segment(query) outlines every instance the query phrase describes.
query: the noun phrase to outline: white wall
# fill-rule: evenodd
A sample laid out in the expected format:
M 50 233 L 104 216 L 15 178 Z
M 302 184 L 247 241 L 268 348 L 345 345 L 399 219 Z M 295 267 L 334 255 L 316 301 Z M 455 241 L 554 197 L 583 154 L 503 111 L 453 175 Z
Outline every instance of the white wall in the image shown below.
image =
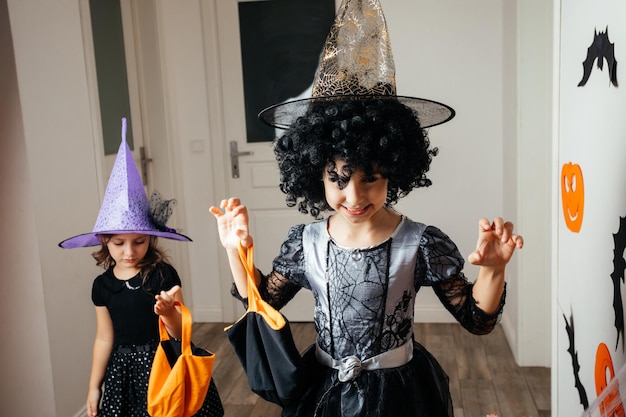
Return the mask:
M 485 217 L 505 216 L 503 209 L 503 103 L 502 87 L 503 81 L 502 7 L 500 3 L 487 0 L 469 2 L 455 1 L 442 2 L 434 0 L 406 3 L 398 0 L 384 2 L 395 60 L 399 94 L 430 98 L 450 105 L 458 112 L 452 121 L 428 130 L 431 143 L 439 148 L 439 155 L 434 158 L 429 174 L 434 184 L 429 188 L 417 190 L 398 204 L 399 210 L 418 221 L 438 226 L 454 240 L 465 257 L 475 249 L 478 218 Z M 453 321 L 430 289 L 424 289 L 417 297 L 416 321 Z M 471 281 L 477 277 L 478 268 L 466 263 L 465 273 Z
M 546 130 L 546 122 L 541 119 L 545 82 L 541 60 L 550 61 L 548 50 L 532 50 L 530 46 L 543 40 L 518 35 L 545 12 L 540 0 L 528 2 L 485 0 L 422 0 L 408 3 L 402 0 L 385 0 L 384 5 L 395 55 L 400 93 L 436 99 L 452 105 L 459 113 L 451 123 L 431 129 L 431 140 L 441 150 L 432 167 L 433 187 L 415 193 L 398 207 L 415 219 L 438 225 L 452 236 L 465 255 L 475 246 L 477 217 L 503 215 L 514 220 L 519 230 L 532 236 L 507 272 L 510 288 L 504 323 L 515 355 L 522 364 L 549 364 L 541 354 L 547 345 L 531 345 L 534 328 L 544 335 L 548 320 L 542 313 L 549 291 L 542 292 L 544 271 L 549 244 L 543 237 L 544 194 L 529 194 L 544 186 L 545 173 L 521 171 L 548 163 L 531 152 Z M 97 154 L 91 122 L 93 97 L 89 97 L 89 70 L 84 50 L 80 16 L 81 1 L 7 0 L 18 80 L 1 78 L 9 87 L 13 122 L 8 129 L 22 139 L 20 147 L 1 153 L 24 171 L 9 178 L 16 205 L 2 210 L 17 218 L 4 226 L 12 237 L 31 229 L 20 241 L 29 257 L 17 264 L 13 275 L 23 277 L 10 282 L 12 298 L 20 300 L 36 298 L 27 309 L 16 301 L 11 307 L 20 307 L 31 322 L 26 332 L 9 321 L 9 330 L 21 345 L 37 344 L 38 365 L 28 386 L 29 399 L 41 395 L 41 401 L 22 401 L 18 392 L 8 391 L 3 383 L 1 407 L 9 407 L 13 415 L 73 416 L 82 411 L 87 385 L 95 323 L 90 296 L 91 283 L 98 271 L 87 249 L 61 250 L 55 245 L 74 230 L 92 228 L 103 192 L 97 169 Z M 175 2 L 160 0 L 150 3 L 156 26 L 156 61 L 161 63 L 156 84 L 162 83 L 163 124 L 173 159 L 173 184 L 180 188 L 181 227 L 195 239 L 189 246 L 189 282 L 184 293 L 197 321 L 231 321 L 237 317 L 227 289 L 219 285 L 218 273 L 229 273 L 223 262 L 213 220 L 207 209 L 225 195 L 224 166 L 219 155 L 227 155 L 221 140 L 220 87 L 216 73 L 215 0 Z M 432 294 L 424 293 L 418 315 L 438 321 L 449 319 Z M 32 363 L 24 357 L 5 365 L 10 375 L 22 373 Z M 56 405 L 36 412 L 15 413 L 21 408 L 43 403 Z M 539 129 L 525 129 L 539 120 Z M 539 59 L 532 67 L 524 59 Z M 475 277 L 475 269 L 468 267 L 468 276 Z M 529 70 L 533 75 L 515 75 Z
M 10 378 L 5 378 L 0 391 L 0 415 L 37 415 L 54 416 L 55 397 L 53 387 L 53 377 L 42 279 L 33 205 L 32 183 L 28 169 L 26 147 L 17 84 L 17 77 L 6 0 L 0 0 L 0 54 L 3 58 L 0 64 L 0 192 L 3 197 L 0 202 L 2 248 L 0 257 L 3 268 L 2 288 L 3 300 L 0 304 L 0 316 L 2 321 L 3 341 L 0 345 L 0 366 Z M 50 405 L 51 412 L 44 410 L 32 400 L 34 390 L 40 402 Z
M 3 185 L 3 226 L 2 253 L 5 270 L 3 284 L 8 285 L 9 296 L 1 303 L 4 339 L 3 348 L 10 346 L 12 351 L 2 355 L 4 373 L 11 376 L 2 385 L 1 415 L 72 416 L 81 408 L 85 398 L 95 326 L 89 291 L 96 271 L 88 252 L 80 250 L 73 252 L 60 250 L 56 244 L 65 238 L 71 222 L 92 225 L 98 209 L 100 192 L 97 188 L 88 99 L 85 78 L 85 65 L 77 2 L 39 2 L 8 0 L 7 4 L 18 77 L 1 78 L 12 94 L 9 105 L 2 107 L 3 116 L 8 111 L 10 117 L 3 121 L 2 153 Z M 3 43 L 3 57 L 11 57 L 10 48 Z M 6 36 L 6 19 L 2 19 L 2 33 Z M 12 59 L 3 60 L 3 65 L 10 69 Z
M 622 63 L 626 61 L 626 6 L 623 1 L 555 0 L 557 11 L 558 71 L 556 75 L 556 97 L 558 108 L 555 143 L 556 220 L 554 227 L 555 249 L 554 301 L 553 402 L 553 416 L 581 415 L 585 406 L 590 404 L 610 378 L 626 365 L 624 332 L 618 333 L 617 323 L 624 320 L 624 310 L 615 308 L 624 298 L 624 254 L 625 228 L 620 224 L 626 216 L 626 171 L 624 161 L 626 153 L 626 99 Z M 618 87 L 610 82 L 609 63 L 601 58 L 604 68 L 598 68 L 599 61 L 595 59 L 586 85 L 578 86 L 583 77 L 583 62 L 594 39 L 594 32 L 603 32 L 608 29 L 609 42 L 614 45 Z M 574 193 L 560 192 L 561 177 L 573 178 L 561 168 L 570 163 L 580 167 L 575 189 L 578 195 L 584 194 L 584 202 L 576 212 L 561 196 L 572 197 Z M 568 227 L 569 216 L 562 210 L 565 205 L 583 221 L 580 228 Z M 607 357 L 597 356 L 600 347 L 606 347 Z M 569 336 L 567 326 L 573 330 L 573 342 Z M 587 415 L 601 415 L 597 408 Z M 584 391 L 587 402 L 581 396 Z M 621 402 L 618 393 L 616 403 Z
M 504 180 L 505 212 L 516 218 L 516 225 L 524 237 L 526 244 L 524 249 L 518 252 L 510 267 L 512 279 L 508 280 L 513 297 L 507 304 L 507 313 L 504 317 L 503 326 L 517 362 L 523 366 L 550 366 L 551 346 L 550 342 L 551 268 L 550 246 L 551 242 L 550 230 L 552 222 L 552 91 L 553 31 L 552 4 L 543 0 L 526 0 L 518 2 L 508 1 L 503 28 L 506 40 L 504 73 L 505 123 L 503 134 L 504 148 Z

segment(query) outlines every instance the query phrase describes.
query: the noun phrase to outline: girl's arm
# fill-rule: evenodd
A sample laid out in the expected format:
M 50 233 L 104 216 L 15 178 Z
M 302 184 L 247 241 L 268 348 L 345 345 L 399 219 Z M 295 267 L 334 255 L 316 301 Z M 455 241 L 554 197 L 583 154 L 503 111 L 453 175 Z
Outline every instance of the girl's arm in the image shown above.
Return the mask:
M 232 275 L 239 294 L 244 298 L 248 297 L 247 286 L 247 275 L 246 270 L 240 259 L 238 250 L 240 242 L 243 247 L 250 247 L 254 241 L 249 233 L 248 216 L 247 208 L 242 204 L 238 198 L 230 198 L 222 201 L 219 208 L 212 206 L 209 211 L 216 217 L 220 241 L 226 250 Z M 257 285 L 260 281 L 260 274 L 255 267 L 255 281 Z
M 89 381 L 89 385 L 87 401 L 87 414 L 92 417 L 98 415 L 101 396 L 101 389 L 104 379 L 107 364 L 113 347 L 114 333 L 111 318 L 107 308 L 102 306 L 95 306 L 96 313 L 97 327 L 93 350 L 92 367 Z
M 478 306 L 482 310 L 488 315 L 494 314 L 499 308 L 502 295 L 504 290 L 505 274 L 504 275 L 505 268 L 503 267 L 499 268 L 481 267 L 479 271 L 478 277 L 474 284 L 472 294 Z
M 479 220 L 479 235 L 476 250 L 469 255 L 468 259 L 471 264 L 480 265 L 478 277 L 474 284 L 472 294 L 478 306 L 487 314 L 494 314 L 499 307 L 502 294 L 504 289 L 505 273 L 505 268 L 516 248 L 522 249 L 523 245 L 523 237 L 513 233 L 513 224 L 498 217 L 492 222 L 484 218 Z
M 168 291 L 161 291 L 161 293 L 155 296 L 156 302 L 154 308 L 154 312 L 159 315 L 166 327 L 169 335 L 175 338 L 182 338 L 182 315 L 180 310 L 175 306 L 175 302 L 183 303 L 183 294 L 179 285 L 175 285 Z

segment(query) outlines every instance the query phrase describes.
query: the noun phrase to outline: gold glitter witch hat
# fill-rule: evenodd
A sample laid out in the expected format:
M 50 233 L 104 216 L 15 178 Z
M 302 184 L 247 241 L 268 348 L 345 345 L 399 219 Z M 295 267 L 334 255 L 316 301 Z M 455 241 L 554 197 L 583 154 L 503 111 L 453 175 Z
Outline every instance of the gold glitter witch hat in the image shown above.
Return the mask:
M 266 124 L 275 128 L 286 129 L 299 117 L 303 116 L 312 102 L 327 102 L 353 100 L 394 99 L 411 109 L 417 116 L 423 129 L 447 122 L 454 117 L 455 111 L 448 105 L 427 99 L 397 95 L 394 63 L 387 25 L 379 0 L 343 0 L 320 56 L 320 60 L 314 79 L 311 97 L 277 104 L 263 110 L 259 115 L 259 119 Z

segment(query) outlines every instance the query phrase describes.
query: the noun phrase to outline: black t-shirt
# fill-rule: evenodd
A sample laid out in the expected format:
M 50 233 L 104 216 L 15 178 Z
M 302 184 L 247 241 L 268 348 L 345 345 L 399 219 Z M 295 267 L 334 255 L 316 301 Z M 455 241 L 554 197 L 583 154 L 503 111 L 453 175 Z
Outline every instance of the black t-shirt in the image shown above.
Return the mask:
M 92 290 L 92 301 L 97 306 L 106 306 L 112 319 L 114 334 L 114 345 L 140 345 L 159 340 L 158 317 L 154 312 L 155 296 L 163 290 L 167 291 L 175 285 L 181 285 L 181 281 L 176 270 L 169 264 L 161 262 L 151 271 L 143 286 L 140 274 L 126 281 L 117 279 L 113 273 L 112 267 L 94 280 Z

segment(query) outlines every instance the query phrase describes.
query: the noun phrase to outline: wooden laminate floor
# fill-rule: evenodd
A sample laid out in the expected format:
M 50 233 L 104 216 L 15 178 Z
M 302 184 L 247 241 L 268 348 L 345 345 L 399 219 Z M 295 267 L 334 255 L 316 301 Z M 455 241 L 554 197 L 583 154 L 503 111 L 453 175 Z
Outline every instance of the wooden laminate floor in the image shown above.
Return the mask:
M 551 404 L 550 395 L 550 369 L 546 368 L 517 366 L 500 325 L 489 335 L 479 336 L 473 335 L 464 330 L 457 324 L 445 324 L 417 323 L 415 327 L 415 338 L 436 357 L 450 377 L 450 389 L 454 403 L 455 417 L 482 417 L 493 415 L 500 417 L 549 417 Z M 280 408 L 260 398 L 250 391 L 242 368 L 236 358 L 223 330 L 227 323 L 194 323 L 192 342 L 216 354 L 213 372 L 213 377 L 218 388 L 225 410 L 225 417 L 280 417 Z M 290 323 L 297 345 L 302 351 L 315 341 L 313 323 Z

